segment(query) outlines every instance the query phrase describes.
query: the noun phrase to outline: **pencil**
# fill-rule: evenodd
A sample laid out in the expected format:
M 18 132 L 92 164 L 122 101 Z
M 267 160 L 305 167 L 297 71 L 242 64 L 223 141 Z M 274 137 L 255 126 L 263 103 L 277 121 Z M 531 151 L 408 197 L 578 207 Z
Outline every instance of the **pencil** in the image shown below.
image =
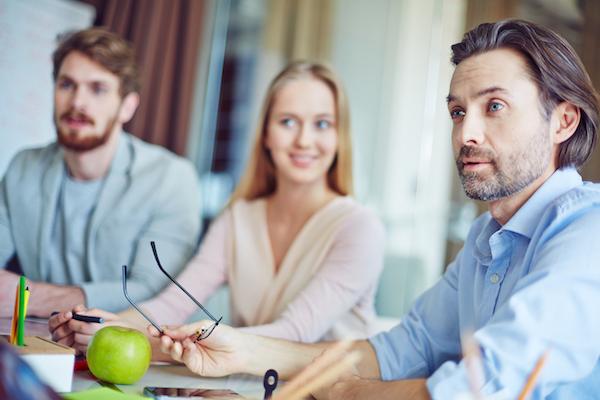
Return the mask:
M 518 400 L 526 400 L 535 386 L 535 383 L 547 359 L 550 350 L 546 350 L 539 358 L 536 363 L 518 397 Z
M 26 319 L 28 306 L 28 303 L 30 295 L 30 291 L 28 285 L 25 290 L 24 307 L 23 319 Z
M 481 389 L 484 385 L 484 375 L 481 352 L 480 348 L 474 337 L 472 332 L 466 332 L 461 335 L 461 345 L 463 352 L 463 357 L 465 368 L 466 368 L 468 381 L 471 393 L 476 400 L 482 399 Z
M 352 341 L 340 341 L 332 346 L 315 361 L 307 366 L 284 386 L 281 391 L 273 395 L 272 400 L 284 400 L 299 399 L 305 396 L 314 390 L 319 388 L 325 384 L 330 383 L 336 379 L 345 372 L 353 367 L 355 363 L 359 361 L 361 354 L 357 351 L 352 351 L 344 357 L 344 353 L 352 346 Z
M 298 400 L 303 399 L 314 391 L 328 384 L 332 384 L 336 379 L 347 371 L 351 370 L 361 358 L 361 353 L 355 350 L 349 353 L 339 360 L 331 365 L 327 366 L 324 370 L 320 370 L 314 377 L 307 381 L 302 382 L 301 386 L 288 390 L 287 385 L 283 387 L 282 391 L 276 394 L 271 398 L 274 400 Z
M 24 317 L 25 309 L 25 292 L 26 280 L 25 276 L 21 276 L 19 282 L 19 310 L 17 330 L 17 346 L 24 346 L 24 325 L 25 315 Z
M 13 315 L 11 323 L 11 329 L 10 338 L 9 340 L 10 344 L 16 344 L 17 330 L 18 319 L 19 301 L 19 285 L 17 285 L 16 288 L 15 300 L 14 305 Z

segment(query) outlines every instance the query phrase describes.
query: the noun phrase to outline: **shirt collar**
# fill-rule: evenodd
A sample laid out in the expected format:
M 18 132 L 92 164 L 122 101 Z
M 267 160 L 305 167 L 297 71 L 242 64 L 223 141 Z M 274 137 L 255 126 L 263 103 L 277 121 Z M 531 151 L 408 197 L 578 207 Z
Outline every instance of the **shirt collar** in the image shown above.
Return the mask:
M 522 235 L 530 239 L 542 215 L 551 203 L 558 197 L 572 189 L 582 184 L 582 179 L 576 169 L 571 167 L 556 170 L 542 185 L 513 216 L 502 228 Z
M 574 168 L 569 167 L 564 169 L 560 169 L 554 172 L 503 227 L 487 212 L 487 221 L 483 223 L 481 230 L 475 241 L 475 256 L 480 263 L 488 266 L 492 258 L 492 253 L 490 245 L 490 239 L 498 230 L 508 230 L 523 235 L 530 239 L 536 227 L 538 222 L 550 203 L 561 195 L 582 184 L 582 178 Z

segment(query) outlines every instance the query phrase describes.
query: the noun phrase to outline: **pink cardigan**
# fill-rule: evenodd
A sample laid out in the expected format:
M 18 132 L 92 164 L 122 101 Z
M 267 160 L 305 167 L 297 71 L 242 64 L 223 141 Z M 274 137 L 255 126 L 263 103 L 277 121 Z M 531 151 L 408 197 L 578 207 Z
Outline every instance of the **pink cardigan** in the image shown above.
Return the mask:
M 372 323 L 375 317 L 374 298 L 380 273 L 383 266 L 384 230 L 378 218 L 369 210 L 348 197 L 339 197 L 327 204 L 307 221 L 288 250 L 276 275 L 267 229 L 265 201 L 261 199 L 250 201 L 238 201 L 222 213 L 211 226 L 199 250 L 179 276 L 178 281 L 200 301 L 204 301 L 222 285 L 229 283 L 233 324 L 251 333 L 297 341 L 312 342 L 325 339 L 364 338 L 372 333 Z M 144 309 L 161 324 L 182 324 L 198 307 L 183 295 L 174 285 L 170 285 L 158 296 L 142 305 Z

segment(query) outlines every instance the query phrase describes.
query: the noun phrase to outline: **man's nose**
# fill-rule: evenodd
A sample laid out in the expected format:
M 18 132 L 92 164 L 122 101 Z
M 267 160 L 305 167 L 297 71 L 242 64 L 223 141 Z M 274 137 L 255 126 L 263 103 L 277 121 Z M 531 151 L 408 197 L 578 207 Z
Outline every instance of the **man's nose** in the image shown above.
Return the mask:
M 80 86 L 74 90 L 71 99 L 71 105 L 75 110 L 80 111 L 85 111 L 88 106 L 89 97 L 84 88 Z
M 458 127 L 458 138 L 456 138 L 460 140 L 461 145 L 471 144 L 482 144 L 485 139 L 485 124 L 483 118 L 475 113 L 467 113 L 463 118 L 462 123 Z

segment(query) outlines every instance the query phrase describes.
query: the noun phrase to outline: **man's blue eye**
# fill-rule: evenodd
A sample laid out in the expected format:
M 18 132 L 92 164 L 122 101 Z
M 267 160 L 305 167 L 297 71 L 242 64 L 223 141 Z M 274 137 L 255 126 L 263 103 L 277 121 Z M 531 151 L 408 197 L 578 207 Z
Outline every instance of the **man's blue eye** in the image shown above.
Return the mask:
M 102 94 L 106 92 L 107 92 L 107 88 L 103 86 L 99 85 L 94 85 L 92 88 L 93 93 L 96 94 Z
M 505 107 L 500 103 L 496 102 L 492 102 L 489 106 L 489 110 L 493 112 L 499 111 L 503 109 Z
M 57 86 L 61 89 L 68 89 L 72 87 L 73 86 L 72 82 L 65 80 L 61 81 L 59 81 Z
M 330 121 L 326 120 L 318 120 L 315 125 L 319 129 L 327 129 L 331 127 L 332 125 L 332 123 Z
M 465 116 L 465 114 L 466 114 L 464 110 L 457 109 L 455 110 L 450 111 L 450 115 L 452 119 L 460 118 Z

